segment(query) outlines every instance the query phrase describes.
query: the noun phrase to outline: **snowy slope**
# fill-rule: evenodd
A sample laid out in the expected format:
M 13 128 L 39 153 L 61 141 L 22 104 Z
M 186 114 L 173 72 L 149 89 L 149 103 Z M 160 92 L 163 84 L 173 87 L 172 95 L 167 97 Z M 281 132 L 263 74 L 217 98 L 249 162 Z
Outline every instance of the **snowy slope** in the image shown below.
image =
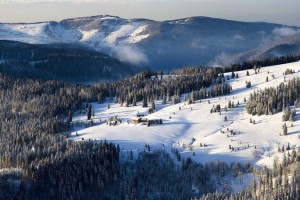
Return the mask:
M 0 24 L 0 39 L 12 40 L 37 44 L 41 44 L 59 42 L 69 43 L 70 42 L 90 42 L 96 47 L 98 47 L 96 43 L 105 43 L 112 44 L 119 42 L 127 41 L 129 43 L 135 43 L 147 38 L 150 34 L 141 34 L 146 30 L 147 26 L 144 22 L 132 22 L 129 20 L 122 19 L 114 17 L 101 16 L 97 18 L 82 18 L 72 19 L 72 23 L 70 26 L 71 20 L 65 20 L 59 23 L 57 22 L 27 23 L 17 24 Z M 83 24 L 82 26 L 78 26 L 78 24 Z
M 0 37 L 2 40 L 7 39 L 5 40 L 10 40 L 23 42 L 37 44 L 41 43 L 42 44 L 47 43 L 45 44 L 50 43 L 56 42 L 55 40 L 48 36 L 45 32 L 46 26 L 47 28 L 47 23 L 36 23 L 32 24 L 0 24 Z
M 290 144 L 293 149 L 300 145 L 298 137 L 300 133 L 300 109 L 297 109 L 297 113 L 296 120 L 291 128 L 291 123 L 287 121 L 289 136 L 280 136 L 279 134 L 282 130 L 282 113 L 270 116 L 250 116 L 245 109 L 244 97 L 248 98 L 250 93 L 255 90 L 277 85 L 284 81 L 283 73 L 287 68 L 294 69 L 297 73 L 286 76 L 287 80 L 300 76 L 300 62 L 295 63 L 266 67 L 261 69 L 259 74 L 255 74 L 253 70 L 249 70 L 251 76 L 246 76 L 246 71 L 242 71 L 238 72 L 240 78 L 229 81 L 234 91 L 229 95 L 218 98 L 206 99 L 191 105 L 184 105 L 184 103 L 173 105 L 162 105 L 160 101 L 156 101 L 157 112 L 147 116 L 148 119 L 162 119 L 164 124 L 147 127 L 147 125 L 127 123 L 128 120 L 134 117 L 138 113 L 145 113 L 147 109 L 141 107 L 141 104 L 135 107 L 121 107 L 117 104 L 111 104 L 110 109 L 107 109 L 107 104 L 93 104 L 93 109 L 95 113 L 92 121 L 96 122 L 102 121 L 112 116 L 117 116 L 123 120 L 122 124 L 115 126 L 110 126 L 103 124 L 87 128 L 80 127 L 71 134 L 74 140 L 90 139 L 94 140 L 108 140 L 119 144 L 124 151 L 129 150 L 142 151 L 145 144 L 149 144 L 151 148 L 165 149 L 169 152 L 172 147 L 178 148 L 183 156 L 190 156 L 195 160 L 202 163 L 218 160 L 227 162 L 238 161 L 244 162 L 249 161 L 259 166 L 266 165 L 272 168 L 273 158 L 281 159 L 282 153 L 277 152 L 278 146 Z M 227 105 L 229 100 L 235 102 L 235 106 L 239 100 L 240 105 L 236 108 L 230 109 L 226 112 L 223 110 L 221 115 L 217 113 L 210 114 L 211 107 L 219 103 L 223 109 Z M 77 115 L 72 121 L 82 122 L 86 121 L 86 115 Z M 252 81 L 252 86 L 249 90 L 245 86 L 245 81 Z M 227 130 L 227 129 L 240 133 L 232 137 Z M 229 150 L 229 145 L 242 150 L 233 151 Z M 250 118 L 255 120 L 257 124 L 250 124 Z M 207 147 L 200 147 L 200 143 L 205 143 Z M 271 80 L 271 74 L 275 74 L 275 79 Z M 226 115 L 228 119 L 227 123 L 223 120 Z M 254 151 L 256 151 L 257 157 L 252 156 Z M 269 82 L 265 82 L 267 76 L 269 76 Z M 221 134 L 222 129 L 225 133 Z M 180 111 L 179 106 L 183 108 Z

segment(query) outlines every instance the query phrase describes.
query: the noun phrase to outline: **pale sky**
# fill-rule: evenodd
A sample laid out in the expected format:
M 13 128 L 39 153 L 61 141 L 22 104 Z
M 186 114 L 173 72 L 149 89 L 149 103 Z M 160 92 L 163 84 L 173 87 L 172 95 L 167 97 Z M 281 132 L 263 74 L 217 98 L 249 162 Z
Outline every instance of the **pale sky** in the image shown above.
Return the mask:
M 182 18 L 194 16 L 205 16 L 243 21 L 261 21 L 279 23 L 283 24 L 300 26 L 300 0 L 0 0 L 0 22 L 33 22 L 48 21 L 52 20 L 57 21 L 68 18 L 98 15 L 113 15 L 125 18 L 145 18 L 157 20 L 166 20 Z

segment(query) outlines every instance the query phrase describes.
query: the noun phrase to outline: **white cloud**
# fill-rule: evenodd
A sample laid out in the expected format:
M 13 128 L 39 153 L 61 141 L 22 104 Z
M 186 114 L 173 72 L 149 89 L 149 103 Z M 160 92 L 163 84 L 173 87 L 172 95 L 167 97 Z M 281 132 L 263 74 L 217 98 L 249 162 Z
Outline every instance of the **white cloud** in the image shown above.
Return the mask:
M 210 61 L 209 65 L 216 67 L 227 65 L 234 62 L 235 60 L 235 58 L 231 55 L 228 54 L 224 52 L 222 52 L 222 53 L 216 56 L 215 57 L 212 61 Z
M 300 30 L 298 29 L 294 29 L 286 27 L 281 27 L 283 28 L 275 28 L 273 31 L 274 34 L 281 37 L 285 37 L 295 35 L 300 33 Z
M 238 34 L 234 35 L 233 39 L 236 40 L 244 40 L 245 39 L 242 35 Z
M 136 65 L 143 65 L 148 63 L 148 59 L 146 55 L 141 52 L 140 50 L 135 47 L 124 45 L 120 45 L 118 46 L 113 48 L 113 50 L 115 53 L 117 58 L 121 61 L 130 63 Z

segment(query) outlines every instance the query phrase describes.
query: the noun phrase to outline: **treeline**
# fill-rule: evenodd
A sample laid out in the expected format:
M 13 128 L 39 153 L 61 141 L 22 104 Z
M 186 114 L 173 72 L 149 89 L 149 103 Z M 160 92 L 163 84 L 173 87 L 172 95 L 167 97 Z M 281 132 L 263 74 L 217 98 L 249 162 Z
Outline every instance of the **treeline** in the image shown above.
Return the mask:
M 163 76 L 163 72 L 148 71 L 140 73 L 130 78 L 120 81 L 112 83 L 100 83 L 92 87 L 93 94 L 95 95 L 93 99 L 103 103 L 106 97 L 110 97 L 110 100 L 122 104 L 128 101 L 127 105 L 131 105 L 146 98 L 150 102 L 153 100 L 165 99 L 170 100 L 173 95 L 178 96 L 178 97 L 184 93 L 188 93 L 192 91 L 199 91 L 200 94 L 206 93 L 201 97 L 206 98 L 213 96 L 217 96 L 225 94 L 229 94 L 231 90 L 230 86 L 222 75 L 220 68 L 184 68 L 176 71 L 175 75 Z
M 275 88 L 275 87 L 266 88 L 265 90 L 254 91 L 250 96 L 247 102 L 246 108 L 248 113 L 254 115 L 260 115 L 264 114 L 266 115 L 270 115 L 286 110 L 286 114 L 289 114 L 284 121 L 293 117 L 288 110 L 290 106 L 299 106 L 300 84 L 300 78 L 295 78 L 290 80 L 286 83 L 282 83 Z
M 254 66 L 258 68 L 261 67 L 276 65 L 289 63 L 299 61 L 300 59 L 300 55 L 287 55 L 285 56 L 276 57 L 264 58 L 259 60 L 247 61 L 226 66 L 224 66 L 224 73 L 227 72 L 240 71 L 254 68 Z

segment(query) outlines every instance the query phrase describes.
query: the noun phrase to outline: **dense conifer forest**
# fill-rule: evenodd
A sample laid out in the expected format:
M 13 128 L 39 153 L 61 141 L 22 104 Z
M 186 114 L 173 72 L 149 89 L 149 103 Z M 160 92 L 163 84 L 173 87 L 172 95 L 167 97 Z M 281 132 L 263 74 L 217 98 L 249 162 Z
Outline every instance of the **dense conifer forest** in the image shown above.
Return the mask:
M 76 142 L 68 139 L 64 132 L 70 129 L 68 119 L 73 112 L 81 109 L 89 102 L 116 102 L 123 106 L 135 106 L 136 101 L 144 101 L 150 105 L 153 100 L 160 99 L 169 102 L 185 93 L 191 93 L 191 101 L 212 97 L 220 96 L 231 92 L 231 88 L 223 74 L 228 68 L 199 68 L 187 67 L 167 73 L 163 72 L 147 71 L 117 82 L 107 83 L 101 83 L 91 86 L 63 83 L 56 81 L 50 81 L 16 78 L 4 74 L 0 74 L 0 194 L 0 199 L 152 199 L 189 199 L 193 198 L 212 199 L 300 199 L 300 176 L 299 172 L 300 150 L 293 151 L 292 155 L 287 155 L 282 164 L 275 162 L 273 171 L 266 168 L 262 171 L 256 170 L 248 164 L 233 163 L 229 165 L 222 162 L 213 162 L 202 165 L 193 161 L 189 158 L 181 158 L 175 150 L 171 154 L 161 151 L 150 151 L 146 148 L 133 159 L 132 152 L 121 153 L 119 146 L 103 141 L 88 141 Z M 286 84 L 282 84 L 277 88 L 271 88 L 252 94 L 247 104 L 248 113 L 254 114 L 269 114 L 282 111 L 286 107 L 299 104 L 300 79 L 293 79 Z M 229 175 L 234 177 L 253 172 L 257 178 L 249 190 L 236 194 L 232 194 L 230 189 L 221 193 L 215 193 L 217 187 L 215 179 Z
M 299 106 L 300 83 L 300 78 L 295 78 L 290 80 L 286 83 L 281 83 L 278 87 L 274 88 L 275 87 L 267 88 L 264 90 L 255 91 L 250 97 L 247 103 L 247 110 L 249 114 L 256 115 L 260 115 L 264 114 L 269 115 L 275 114 L 279 112 L 285 111 L 286 119 L 282 120 L 285 121 L 289 120 L 293 122 L 293 114 L 291 110 L 290 111 L 290 106 Z
M 255 67 L 259 68 L 260 67 L 276 65 L 282 64 L 299 61 L 300 59 L 300 55 L 287 55 L 285 56 L 276 57 L 268 58 L 264 58 L 259 60 L 245 61 L 243 62 L 230 65 L 224 67 L 224 72 L 241 71 L 241 70 L 252 69 Z
M 68 113 L 78 110 L 87 102 L 95 101 L 102 102 L 105 98 L 116 97 L 129 101 L 130 97 L 134 96 L 136 101 L 140 101 L 144 98 L 160 98 L 164 95 L 170 97 L 175 94 L 179 95 L 186 92 L 211 86 L 213 81 L 215 86 L 230 87 L 221 81 L 216 70 L 199 70 L 197 74 L 188 78 L 178 72 L 178 77 L 163 79 L 155 78 L 155 72 L 145 72 L 120 82 L 99 84 L 95 86 L 86 86 L 62 83 L 55 81 L 47 81 L 27 79 L 16 79 L 3 74 L 0 75 L 1 120 L 0 129 L 0 165 L 1 169 L 19 169 L 10 173 L 6 172 L 3 176 L 3 185 L 0 190 L 1 197 L 9 199 L 13 197 L 23 199 L 51 199 L 55 198 L 62 199 L 103 199 L 112 198 L 119 199 L 121 194 L 127 198 L 133 199 L 142 194 L 132 191 L 138 189 L 131 178 L 132 174 L 128 174 L 129 180 L 125 179 L 127 176 L 119 159 L 119 148 L 111 143 L 90 141 L 82 142 L 75 142 L 71 140 L 66 140 L 66 136 L 61 133 L 69 129 L 69 125 L 67 120 Z M 133 182 L 130 190 L 123 188 L 121 193 L 115 192 L 120 190 L 120 184 L 125 187 L 121 180 Z M 213 88 L 208 90 L 215 95 L 221 95 L 225 92 L 213 92 Z M 176 165 L 169 159 L 175 171 Z M 135 168 L 139 164 L 133 164 L 131 168 Z M 101 198 L 96 194 L 101 191 Z M 15 180 L 12 184 L 11 179 Z M 230 92 L 229 88 L 226 92 Z M 132 173 L 136 171 L 132 169 Z
M 291 155 L 285 153 L 282 163 L 277 163 L 279 162 L 274 159 L 273 170 L 268 169 L 266 167 L 262 170 L 254 172 L 257 178 L 247 190 L 236 194 L 217 193 L 209 193 L 202 196 L 199 200 L 228 200 L 251 199 L 257 200 L 262 199 L 279 199 L 296 200 L 300 198 L 300 148 L 297 153 L 294 149 Z
M 121 79 L 135 74 L 146 69 L 146 67 L 138 67 L 127 63 L 123 63 L 105 54 L 100 53 L 92 49 L 74 44 L 30 44 L 14 41 L 0 40 L 0 72 L 5 73 L 18 78 L 37 78 L 45 80 L 56 80 L 74 83 L 94 83 L 100 81 L 120 80 Z

